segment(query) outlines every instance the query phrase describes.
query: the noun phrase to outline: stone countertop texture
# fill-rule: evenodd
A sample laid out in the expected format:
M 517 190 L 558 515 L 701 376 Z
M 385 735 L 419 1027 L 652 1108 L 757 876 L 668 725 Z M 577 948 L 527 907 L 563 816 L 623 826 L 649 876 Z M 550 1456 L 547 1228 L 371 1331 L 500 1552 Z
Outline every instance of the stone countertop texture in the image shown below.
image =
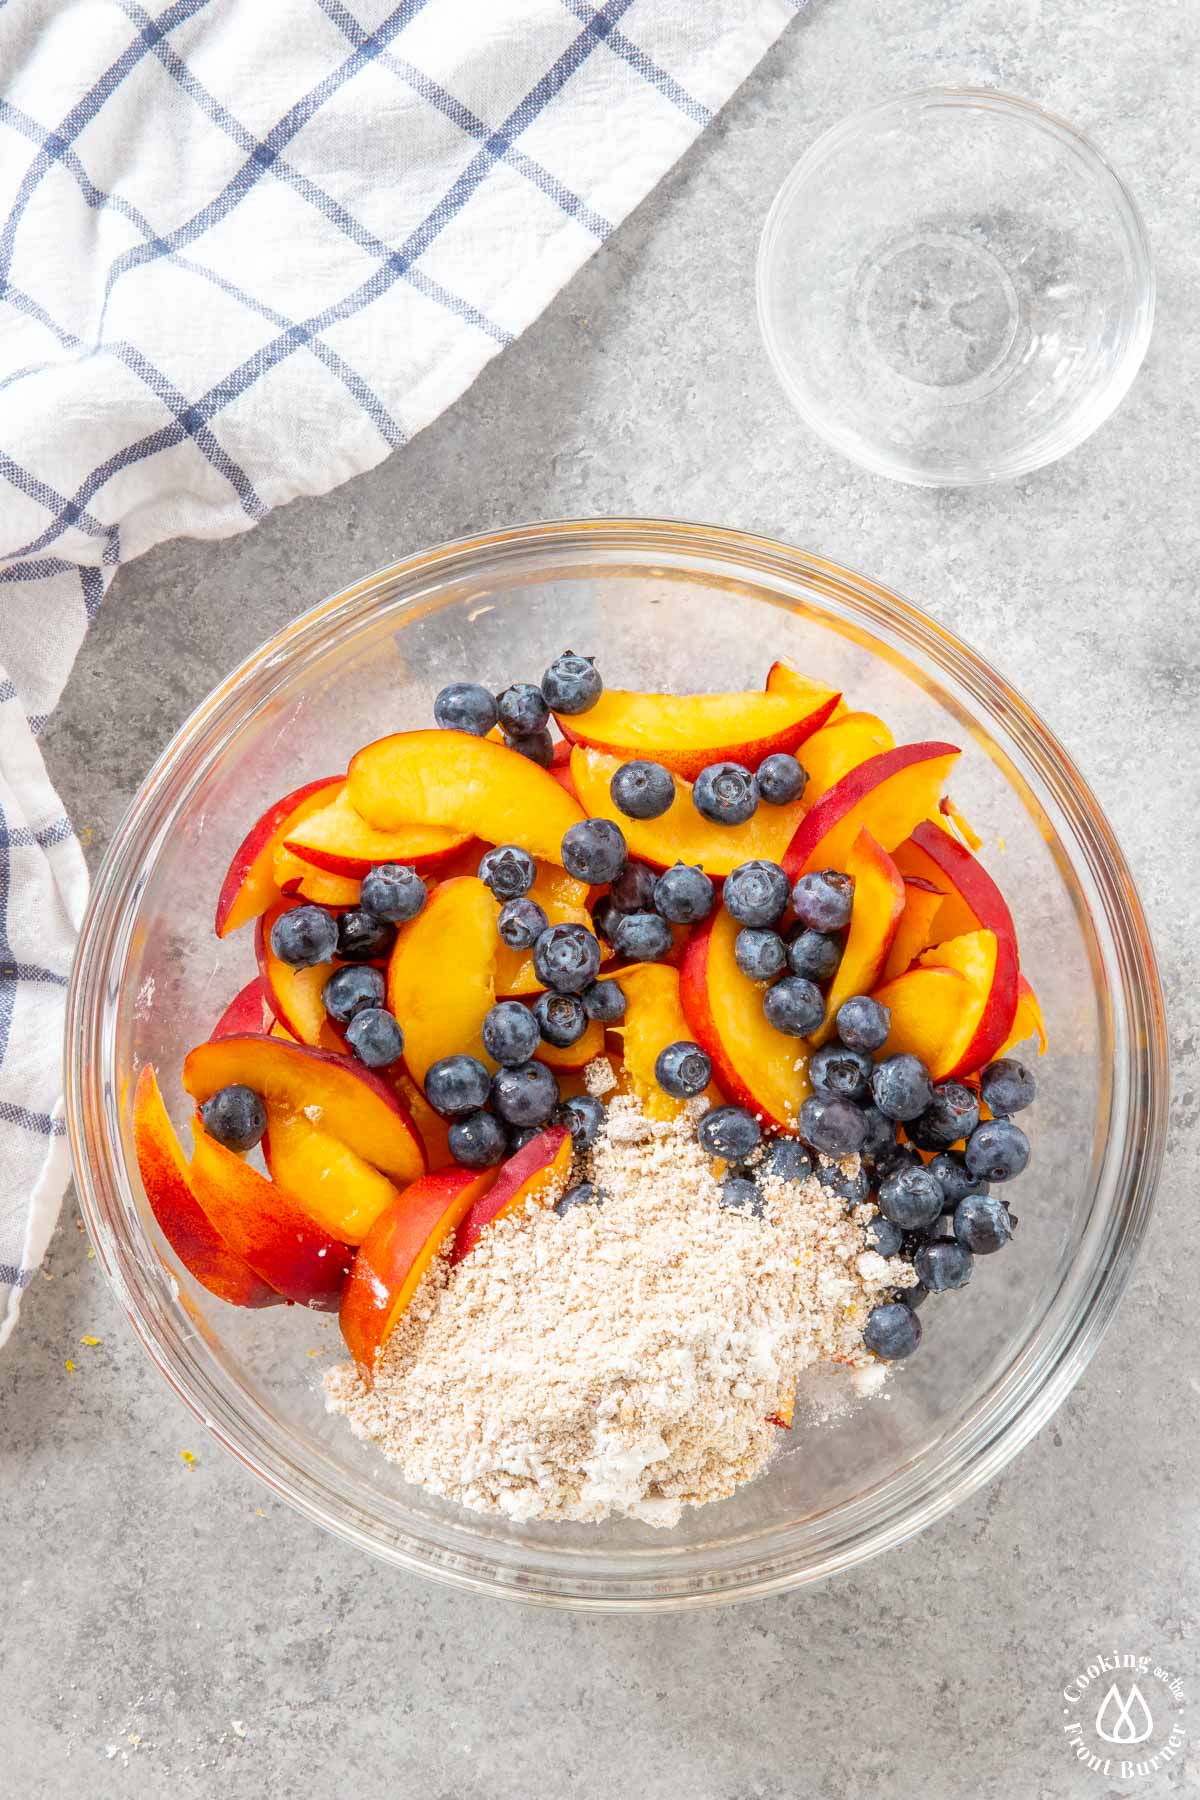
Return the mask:
M 1176 1072 L 1168 1166 L 1151 1235 L 1114 1328 L 1068 1403 L 1006 1474 L 906 1548 L 823 1587 L 737 1608 L 680 1616 L 580 1616 L 479 1600 L 380 1569 L 271 1500 L 188 1417 L 134 1342 L 87 1251 L 73 1198 L 0 1367 L 0 1488 L 2 1793 L 16 1800 L 302 1796 L 387 1800 L 602 1800 L 635 1792 L 645 1800 L 1044 1800 L 1128 1792 L 1200 1794 L 1200 1231 L 1197 1226 L 1197 741 L 1200 730 L 1197 462 L 1200 9 L 1185 0 L 815 0 L 697 146 L 524 337 L 433 427 L 375 471 L 323 498 L 295 503 L 236 541 L 173 543 L 123 570 L 103 608 L 44 742 L 52 774 L 95 860 L 148 766 L 214 681 L 297 611 L 400 553 L 505 522 L 593 513 L 678 516 L 727 523 L 811 548 L 887 582 L 995 657 L 1076 757 L 1115 825 L 1142 889 L 1163 964 Z M 1143 209 L 1157 261 L 1160 315 L 1145 367 L 1118 414 L 1067 461 L 995 492 L 920 492 L 859 473 L 807 433 L 777 391 L 756 334 L 752 275 L 761 218 L 789 166 L 821 131 L 865 103 L 934 83 L 993 86 L 1039 100 L 1092 134 L 1128 179 Z M 1127 1787 L 1078 1768 L 1063 1741 L 1062 1681 L 1100 1647 L 1143 1650 L 1174 1663 L 1190 1685 L 1189 1750 L 1165 1772 Z

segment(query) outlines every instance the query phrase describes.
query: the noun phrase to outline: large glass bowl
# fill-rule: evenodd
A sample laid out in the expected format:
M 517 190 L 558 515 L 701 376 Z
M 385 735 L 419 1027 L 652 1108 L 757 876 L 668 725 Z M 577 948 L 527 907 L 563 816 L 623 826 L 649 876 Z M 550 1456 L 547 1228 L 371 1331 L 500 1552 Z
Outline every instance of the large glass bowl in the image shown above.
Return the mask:
M 234 672 L 191 717 L 149 775 L 109 849 L 84 927 L 68 1010 L 68 1112 L 81 1200 L 100 1261 L 145 1348 L 180 1396 L 226 1448 L 303 1514 L 385 1560 L 473 1590 L 594 1608 L 681 1607 L 782 1590 L 846 1568 L 922 1529 L 1003 1467 L 1052 1414 L 1090 1358 L 1123 1290 L 1149 1214 L 1165 1131 L 1165 1050 L 1161 995 L 1142 909 L 1111 829 L 1063 749 L 988 662 L 889 591 L 810 554 L 733 532 L 673 523 L 590 521 L 525 527 L 444 546 L 383 569 L 303 616 Z M 135 1070 L 153 1059 L 178 1126 L 187 1131 L 179 1062 L 253 968 L 248 933 L 219 943 L 210 926 L 219 877 L 248 824 L 277 794 L 341 767 L 364 740 L 430 722 L 434 693 L 453 677 L 501 683 L 538 674 L 566 645 L 594 654 L 611 685 L 698 689 L 761 685 L 770 658 L 784 655 L 889 720 L 899 740 L 948 739 L 964 747 L 953 795 L 985 837 L 1019 925 L 1023 964 L 1041 999 L 1050 1033 L 1015 1243 L 979 1267 L 970 1289 L 928 1302 L 922 1352 L 893 1376 L 888 1401 L 795 1433 L 763 1478 L 665 1532 L 627 1521 L 596 1527 L 512 1523 L 465 1511 L 415 1489 L 323 1407 L 320 1379 L 337 1326 L 302 1309 L 235 1310 L 206 1295 L 166 1253 L 136 1172 L 129 1115 Z

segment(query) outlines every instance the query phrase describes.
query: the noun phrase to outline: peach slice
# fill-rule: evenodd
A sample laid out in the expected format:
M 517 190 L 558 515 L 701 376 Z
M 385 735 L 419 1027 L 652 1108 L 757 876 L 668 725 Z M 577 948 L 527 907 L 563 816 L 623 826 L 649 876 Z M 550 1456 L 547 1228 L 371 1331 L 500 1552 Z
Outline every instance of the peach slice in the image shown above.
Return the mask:
M 228 1005 L 210 1034 L 212 1039 L 248 1033 L 260 1034 L 269 1028 L 273 1015 L 267 1001 L 265 984 L 261 974 L 245 985 Z
M 566 831 L 584 816 L 579 806 L 549 772 L 504 745 L 465 733 L 435 729 L 397 734 L 364 747 L 351 761 L 346 783 L 349 801 L 368 823 L 385 832 L 413 825 L 432 825 L 470 833 L 490 843 L 518 843 L 538 859 L 561 864 L 561 841 Z
M 593 930 L 591 914 L 588 910 L 589 887 L 553 863 L 538 862 L 536 880 L 528 896 L 544 909 L 549 924 L 579 923 Z M 498 940 L 496 953 L 495 984 L 497 997 L 518 997 L 540 993 L 543 987 L 534 970 L 532 951 L 517 951 Z M 611 946 L 601 943 L 602 961 L 612 957 Z
M 809 778 L 804 795 L 806 803 L 810 808 L 831 788 L 853 769 L 871 758 L 894 748 L 894 737 L 884 722 L 874 715 L 864 712 L 847 712 L 827 725 L 808 742 L 801 759 Z
M 361 879 L 373 866 L 383 863 L 405 863 L 424 875 L 436 872 L 471 841 L 471 833 L 434 826 L 411 825 L 388 833 L 376 830 L 364 820 L 351 803 L 344 785 L 325 806 L 303 818 L 285 838 L 285 847 L 307 863 L 332 874 Z
M 344 777 L 328 777 L 308 783 L 280 799 L 257 820 L 234 854 L 220 890 L 216 909 L 215 928 L 217 937 L 225 937 L 257 917 L 276 897 L 274 857 L 288 830 L 309 813 L 320 809 L 341 785 Z
M 962 839 L 969 850 L 976 852 L 982 847 L 983 839 L 961 812 L 950 797 L 947 795 L 940 798 L 938 811 L 941 816 L 936 822 L 941 823 L 948 820 Z
M 949 967 L 929 968 L 918 965 L 879 987 L 873 997 L 889 1008 L 891 1015 L 890 1035 L 879 1054 L 880 1058 L 902 1053 L 914 1054 L 931 1069 L 944 1060 L 945 1052 L 972 1003 L 971 987 L 960 971 Z
M 462 1052 L 476 1057 L 492 1070 L 497 1066 L 482 1047 L 481 1027 L 495 999 L 498 903 L 486 885 L 476 877 L 459 877 L 438 884 L 421 913 L 399 931 L 388 968 L 388 1004 L 405 1031 L 404 1065 L 413 1079 L 422 1085 L 430 1065 L 446 1056 Z
M 905 887 L 893 861 L 865 828 L 860 832 L 847 859 L 846 872 L 854 878 L 855 886 L 851 919 L 842 959 L 827 992 L 825 1020 L 809 1040 L 815 1045 L 823 1044 L 834 1033 L 837 1009 L 852 995 L 869 994 L 881 977 L 905 904 Z
M 749 1108 L 764 1124 L 786 1132 L 795 1132 L 800 1107 L 810 1090 L 807 1075 L 808 1050 L 801 1041 L 774 1030 L 762 1011 L 762 988 L 745 977 L 737 967 L 733 949 L 739 927 L 723 907 L 716 910 L 690 940 L 681 972 L 680 995 L 692 1038 L 700 1043 L 712 1060 L 716 1082 L 727 1097 Z
M 500 1165 L 494 1182 L 471 1206 L 458 1227 L 450 1258 L 456 1264 L 473 1250 L 487 1228 L 501 1218 L 520 1209 L 529 1201 L 545 1204 L 559 1197 L 565 1186 L 573 1155 L 571 1132 L 562 1126 L 551 1126 Z
M 268 909 L 256 922 L 255 947 L 264 997 L 270 1011 L 296 1041 L 330 1050 L 339 1055 L 347 1054 L 340 1039 L 331 1029 L 322 996 L 323 987 L 337 965 L 333 961 L 304 968 L 295 968 L 276 957 L 271 947 L 271 931 L 278 917 L 301 902 L 285 899 Z
M 800 823 L 781 861 L 791 881 L 808 871 L 827 867 L 842 870 L 859 831 L 866 828 L 888 854 L 908 836 L 936 803 L 947 773 L 960 753 L 954 746 L 935 741 L 897 747 L 858 764 L 816 801 Z
M 883 980 L 889 981 L 909 968 L 920 953 L 933 942 L 933 922 L 945 897 L 945 891 L 919 875 L 902 876 L 904 888 L 904 906 L 883 972 Z
M 595 1058 L 604 1054 L 605 1046 L 605 1027 L 597 1021 L 589 1020 L 584 1032 L 576 1042 L 566 1047 L 555 1046 L 542 1039 L 534 1054 L 534 1059 L 542 1062 L 557 1073 L 582 1070 Z M 624 986 L 624 977 L 620 985 Z
M 734 760 L 754 770 L 769 754 L 794 751 L 828 719 L 841 696 L 826 686 L 795 675 L 787 691 L 679 695 L 606 689 L 585 715 L 555 717 L 565 740 L 590 747 L 621 762 L 648 757 L 690 781 L 714 761 Z
M 420 1133 L 426 1152 L 428 1171 L 433 1172 L 453 1161 L 448 1142 L 448 1124 L 429 1104 L 422 1090 L 402 1066 L 387 1072 L 387 1078 L 394 1087 L 402 1103 L 410 1113 Z
M 262 1096 L 270 1113 L 300 1115 L 345 1144 L 367 1162 L 397 1183 L 407 1183 L 425 1171 L 425 1159 L 420 1137 L 407 1111 L 385 1081 L 347 1057 L 263 1035 L 246 1034 L 201 1044 L 188 1053 L 183 1066 L 183 1087 L 200 1103 L 228 1084 L 244 1083 Z M 301 1198 L 291 1181 L 282 1183 Z
M 283 844 L 274 853 L 273 866 L 276 885 L 282 894 L 332 907 L 350 907 L 359 904 L 361 885 L 359 879 L 334 874 L 318 868 L 302 859 Z
M 1039 1055 L 1045 1055 L 1048 1048 L 1048 1039 L 1041 1007 L 1033 988 L 1022 974 L 1018 976 L 1018 998 L 1013 1027 L 1008 1039 L 995 1055 L 1000 1056 L 1008 1055 L 1012 1049 L 1032 1038 L 1036 1037 Z
M 230 1304 L 255 1308 L 283 1304 L 283 1296 L 267 1283 L 223 1240 L 192 1192 L 187 1163 L 163 1102 L 152 1064 L 142 1067 L 135 1090 L 133 1119 L 136 1160 L 149 1205 L 166 1240 L 181 1263 L 206 1290 Z
M 1017 976 L 1002 959 L 996 933 L 980 929 L 946 941 L 922 953 L 916 968 L 878 990 L 876 997 L 892 1008 L 892 1023 L 885 1054 L 906 1050 L 925 1061 L 935 1082 L 971 1075 L 994 1057 L 1008 1037 L 1016 1010 Z M 962 985 L 951 1001 L 947 984 L 938 979 L 948 974 L 958 977 Z M 892 1003 L 898 991 L 902 997 L 899 1006 Z
M 371 1380 L 380 1354 L 434 1258 L 474 1204 L 498 1176 L 495 1168 L 477 1172 L 456 1165 L 423 1177 L 407 1187 L 380 1216 L 358 1249 L 342 1297 L 339 1322 L 347 1347 L 364 1376 Z
M 358 1244 L 385 1207 L 396 1198 L 397 1186 L 339 1138 L 301 1113 L 273 1105 L 268 1107 L 268 1130 L 263 1142 L 263 1154 L 274 1182 L 291 1194 L 315 1223 L 341 1242 Z
M 723 878 L 742 862 L 758 858 L 780 861 L 796 830 L 804 810 L 803 798 L 782 806 L 760 806 L 750 820 L 734 826 L 712 824 L 703 819 L 692 804 L 690 783 L 676 779 L 676 798 L 667 812 L 655 820 L 637 821 L 623 815 L 611 798 L 609 782 L 622 760 L 578 745 L 572 753 L 571 769 L 580 803 L 589 816 L 610 819 L 621 827 L 631 856 L 663 870 L 679 859 L 690 864 L 701 864 L 709 876 Z
M 688 1102 L 667 1094 L 655 1080 L 656 1059 L 669 1044 L 697 1039 L 681 1002 L 681 978 L 678 970 L 663 964 L 638 963 L 625 968 L 620 975 L 620 984 L 626 995 L 626 1016 L 612 1031 L 622 1040 L 626 1086 L 636 1094 L 648 1116 L 657 1120 L 671 1120 L 683 1114 Z M 710 1104 L 719 1103 L 720 1096 L 711 1084 L 706 1094 Z
M 564 789 L 572 799 L 577 799 L 570 767 L 571 744 L 564 739 L 555 743 L 549 773 Z
M 195 1197 L 222 1238 L 265 1281 L 288 1300 L 320 1310 L 337 1310 L 340 1293 L 352 1259 L 346 1245 L 316 1225 L 293 1197 L 207 1134 L 198 1115 L 193 1124 L 195 1147 L 189 1174 Z

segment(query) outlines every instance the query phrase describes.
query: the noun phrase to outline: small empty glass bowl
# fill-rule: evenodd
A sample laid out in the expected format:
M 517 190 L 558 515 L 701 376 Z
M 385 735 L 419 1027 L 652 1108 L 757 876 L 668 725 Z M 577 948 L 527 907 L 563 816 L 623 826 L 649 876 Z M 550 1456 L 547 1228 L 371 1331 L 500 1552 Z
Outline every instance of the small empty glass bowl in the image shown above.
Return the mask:
M 924 486 L 974 485 L 1015 478 L 1065 455 L 1107 418 L 1124 397 L 1144 356 L 1153 325 L 1154 278 L 1145 228 L 1127 188 L 1103 156 L 1073 128 L 1029 102 L 986 91 L 930 89 L 861 112 L 826 133 L 798 163 L 776 197 L 763 230 L 757 270 L 758 311 L 766 347 L 784 388 L 807 423 L 837 449 L 874 472 Z

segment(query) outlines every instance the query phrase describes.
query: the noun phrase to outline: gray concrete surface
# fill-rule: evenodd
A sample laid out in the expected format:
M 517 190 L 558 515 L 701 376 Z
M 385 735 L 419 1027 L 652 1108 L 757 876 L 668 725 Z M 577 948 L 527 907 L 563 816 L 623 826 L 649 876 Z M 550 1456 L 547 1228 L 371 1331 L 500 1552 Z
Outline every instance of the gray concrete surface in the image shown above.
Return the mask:
M 1200 1794 L 1200 1483 L 1196 1090 L 1197 487 L 1197 10 L 1190 0 L 816 0 L 695 150 L 514 349 L 440 423 L 378 470 L 326 498 L 293 505 L 240 541 L 170 546 L 123 571 L 103 609 L 45 743 L 52 771 L 95 856 L 153 756 L 216 678 L 293 612 L 400 552 L 501 521 L 598 512 L 695 516 L 775 534 L 874 573 L 989 650 L 1076 754 L 1124 840 L 1158 935 L 1178 1069 L 1168 1173 L 1152 1238 L 1115 1327 L 1069 1404 L 1004 1477 L 907 1548 L 823 1589 L 709 1615 L 618 1619 L 535 1612 L 475 1600 L 380 1571 L 271 1501 L 185 1417 L 124 1328 L 69 1206 L 1 1369 L 0 1792 L 17 1800 L 290 1795 L 476 1800 L 643 1795 L 649 1799 L 1046 1800 L 1121 1792 Z M 1092 131 L 1136 188 L 1154 241 L 1160 285 L 1159 325 L 1144 372 L 1116 418 L 1065 463 L 1000 492 L 936 494 L 887 485 L 834 459 L 798 425 L 773 385 L 755 334 L 751 288 L 757 231 L 772 192 L 816 133 L 865 101 L 935 81 L 991 84 L 1037 98 Z M 1145 1650 L 1184 1673 L 1192 1748 L 1166 1772 L 1128 1785 L 1075 1768 L 1062 1737 L 1062 1680 L 1097 1648 Z

